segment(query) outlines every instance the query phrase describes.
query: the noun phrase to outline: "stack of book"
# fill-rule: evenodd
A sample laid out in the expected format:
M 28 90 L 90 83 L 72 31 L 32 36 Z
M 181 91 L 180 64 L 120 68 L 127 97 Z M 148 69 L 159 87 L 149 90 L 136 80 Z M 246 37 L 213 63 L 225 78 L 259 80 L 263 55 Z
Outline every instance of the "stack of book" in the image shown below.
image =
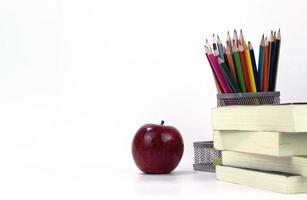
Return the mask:
M 215 108 L 212 111 L 212 115 L 214 134 L 214 148 L 222 151 L 222 165 L 216 166 L 216 175 L 218 180 L 240 184 L 284 193 L 300 193 L 307 192 L 307 104 L 288 104 L 284 105 L 240 106 L 230 106 Z

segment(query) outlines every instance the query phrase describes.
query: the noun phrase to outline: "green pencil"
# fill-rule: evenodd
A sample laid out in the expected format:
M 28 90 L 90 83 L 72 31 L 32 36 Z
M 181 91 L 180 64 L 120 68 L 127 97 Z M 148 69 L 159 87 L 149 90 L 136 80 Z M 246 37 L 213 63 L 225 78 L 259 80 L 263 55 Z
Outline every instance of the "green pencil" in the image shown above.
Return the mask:
M 223 59 L 219 56 L 218 58 L 217 56 L 218 62 L 218 63 L 220 66 L 222 72 L 229 85 L 233 91 L 235 93 L 239 93 L 241 92 L 240 88 L 237 84 L 230 72 L 226 64 Z
M 234 45 L 232 49 L 234 59 L 235 63 L 235 65 L 237 73 L 238 81 L 241 89 L 244 94 L 246 91 L 245 83 L 244 81 L 244 77 L 243 75 L 241 63 L 240 56 L 238 49 L 236 45 Z

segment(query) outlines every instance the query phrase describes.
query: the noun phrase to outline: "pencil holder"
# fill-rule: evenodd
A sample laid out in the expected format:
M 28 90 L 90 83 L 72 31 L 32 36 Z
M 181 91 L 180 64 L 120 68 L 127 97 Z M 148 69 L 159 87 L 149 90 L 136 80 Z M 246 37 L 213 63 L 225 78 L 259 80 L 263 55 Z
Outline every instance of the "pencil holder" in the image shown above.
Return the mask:
M 221 160 L 221 153 L 219 150 L 215 150 L 213 146 L 213 141 L 202 141 L 200 142 L 194 142 L 194 162 L 193 166 L 194 170 L 198 171 L 215 172 L 215 165 L 219 163 Z
M 217 106 L 219 107 L 223 106 L 236 105 L 254 105 L 273 104 L 280 104 L 280 92 L 278 91 L 276 92 L 267 92 L 247 93 L 233 93 L 217 94 Z

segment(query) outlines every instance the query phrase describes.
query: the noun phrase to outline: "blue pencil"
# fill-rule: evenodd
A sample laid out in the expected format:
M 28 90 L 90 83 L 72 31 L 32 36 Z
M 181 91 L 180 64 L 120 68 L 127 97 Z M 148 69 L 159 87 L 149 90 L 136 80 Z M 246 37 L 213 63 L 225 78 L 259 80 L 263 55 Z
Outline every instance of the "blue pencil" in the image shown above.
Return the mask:
M 273 31 L 271 31 L 271 33 L 269 43 L 269 84 L 268 91 L 273 91 L 273 79 L 274 71 L 273 73 L 274 65 L 274 55 L 275 43 L 275 39 L 273 33 Z
M 255 81 L 257 92 L 260 92 L 260 87 L 259 76 L 258 78 L 257 73 L 258 75 L 257 70 L 255 58 L 254 51 L 252 46 L 250 42 L 248 42 L 248 46 L 251 58 L 252 67 Z
M 263 73 L 264 57 L 264 35 L 262 35 L 262 37 L 259 49 L 259 54 L 258 67 L 258 71 L 259 85 L 262 86 L 263 84 Z M 260 88 L 260 92 L 262 90 L 261 86 Z

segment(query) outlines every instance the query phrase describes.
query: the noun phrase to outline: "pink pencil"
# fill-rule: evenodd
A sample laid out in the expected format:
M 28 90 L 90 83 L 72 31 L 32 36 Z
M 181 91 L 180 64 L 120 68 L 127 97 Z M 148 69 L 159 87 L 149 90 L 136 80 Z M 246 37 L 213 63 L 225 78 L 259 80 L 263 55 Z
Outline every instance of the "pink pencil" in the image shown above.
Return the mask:
M 227 84 L 225 79 L 224 78 L 220 68 L 219 67 L 218 63 L 215 57 L 212 52 L 208 52 L 208 54 L 207 54 L 210 61 L 216 74 L 219 81 L 224 92 L 227 93 L 231 93 L 231 90 Z

